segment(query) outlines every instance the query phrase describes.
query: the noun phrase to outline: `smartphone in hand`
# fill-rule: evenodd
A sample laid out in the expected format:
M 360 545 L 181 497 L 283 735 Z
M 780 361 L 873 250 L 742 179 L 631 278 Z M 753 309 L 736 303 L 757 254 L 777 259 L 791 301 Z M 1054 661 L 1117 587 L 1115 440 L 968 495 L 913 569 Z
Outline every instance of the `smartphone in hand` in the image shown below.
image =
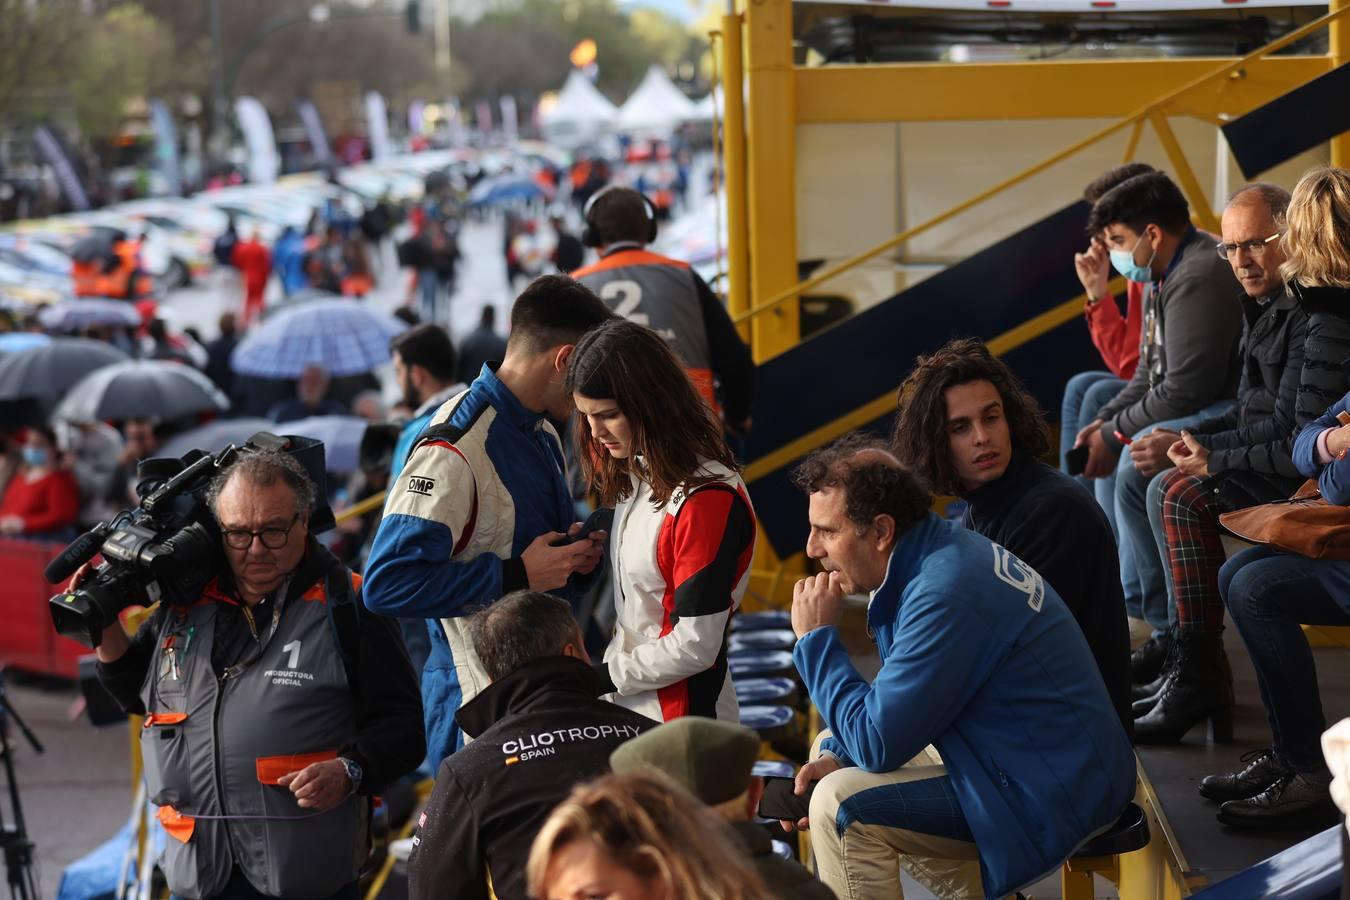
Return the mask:
M 795 778 L 789 777 L 770 776 L 764 778 L 765 789 L 758 808 L 759 815 L 765 818 L 795 822 L 808 816 L 811 796 L 818 782 L 813 782 L 808 785 L 806 793 L 801 796 L 795 794 Z

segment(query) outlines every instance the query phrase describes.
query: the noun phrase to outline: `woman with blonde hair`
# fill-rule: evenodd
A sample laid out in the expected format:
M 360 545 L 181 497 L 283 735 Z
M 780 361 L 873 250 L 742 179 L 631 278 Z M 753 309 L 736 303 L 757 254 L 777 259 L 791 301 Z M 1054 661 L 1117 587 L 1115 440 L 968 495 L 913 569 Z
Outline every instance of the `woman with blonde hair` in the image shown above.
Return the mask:
M 1270 829 L 1331 820 L 1335 814 L 1328 790 L 1329 777 L 1318 740 L 1325 724 L 1313 659 L 1302 625 L 1344 625 L 1350 622 L 1350 562 L 1325 559 L 1309 559 L 1268 546 L 1255 546 L 1230 558 L 1219 571 L 1218 586 L 1229 614 L 1249 653 L 1272 734 L 1271 747 L 1243 758 L 1245 768 L 1209 776 L 1198 785 L 1202 796 L 1221 803 L 1217 819 L 1228 826 L 1250 829 Z M 1303 476 L 1318 478 L 1324 498 L 1335 505 L 1350 502 L 1350 494 L 1342 490 L 1348 431 L 1336 417 L 1350 401 L 1350 226 L 1350 170 L 1324 167 L 1305 173 L 1292 192 L 1282 240 L 1286 259 L 1280 270 L 1308 317 L 1305 351 L 1296 405 L 1293 462 Z
M 724 822 L 714 812 L 696 801 L 674 782 L 658 775 L 609 775 L 579 787 L 552 813 L 532 843 L 527 869 L 530 897 L 544 900 L 772 900 L 759 877 Z
M 1291 194 L 1282 242 L 1286 258 L 1280 271 L 1309 317 L 1304 359 L 1296 410 L 1296 423 L 1299 428 L 1318 417 L 1345 394 L 1349 386 L 1345 367 L 1350 361 L 1350 170 L 1322 166 L 1303 175 Z

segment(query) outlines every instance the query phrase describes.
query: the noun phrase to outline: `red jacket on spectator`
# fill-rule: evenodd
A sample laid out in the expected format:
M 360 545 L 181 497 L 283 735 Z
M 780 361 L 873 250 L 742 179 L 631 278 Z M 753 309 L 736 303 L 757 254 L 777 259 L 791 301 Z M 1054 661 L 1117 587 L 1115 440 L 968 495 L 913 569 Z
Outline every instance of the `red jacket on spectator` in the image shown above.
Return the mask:
M 0 501 L 0 517 L 17 516 L 23 520 L 25 535 L 57 531 L 75 525 L 79 510 L 79 490 L 73 475 L 67 470 L 57 469 L 31 482 L 21 473 L 14 476 L 9 482 Z
M 262 314 L 265 290 L 272 268 L 271 254 L 255 235 L 237 242 L 232 253 L 232 263 L 243 275 L 245 291 L 244 321 L 246 325 Z
M 1130 281 L 1127 288 L 1127 311 L 1123 319 L 1114 296 L 1109 296 L 1095 304 L 1088 304 L 1084 310 L 1092 341 L 1099 351 L 1108 369 L 1118 378 L 1129 381 L 1135 372 L 1140 354 L 1139 342 L 1142 323 L 1142 305 L 1144 284 Z

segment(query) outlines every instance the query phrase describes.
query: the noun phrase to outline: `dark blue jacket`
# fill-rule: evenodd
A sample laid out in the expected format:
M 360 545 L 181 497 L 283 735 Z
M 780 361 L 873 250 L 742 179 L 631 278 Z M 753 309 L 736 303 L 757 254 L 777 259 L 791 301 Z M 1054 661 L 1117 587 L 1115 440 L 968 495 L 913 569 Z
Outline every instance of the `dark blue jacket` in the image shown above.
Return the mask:
M 1336 415 L 1346 411 L 1350 398 L 1348 394 L 1328 409 L 1324 415 L 1310 423 L 1299 432 L 1295 441 L 1293 459 L 1300 473 L 1310 478 L 1316 478 L 1323 498 L 1333 505 L 1350 505 L 1350 455 L 1343 459 L 1337 459 L 1324 466 L 1316 461 L 1316 443 L 1321 432 L 1341 426 Z
M 870 686 L 855 670 L 835 627 L 817 628 L 798 641 L 793 656 L 809 692 L 834 736 L 823 747 L 846 764 L 880 773 L 898 769 L 930 743 L 940 752 L 960 806 L 978 845 L 985 895 L 1002 897 L 1056 869 L 1086 838 L 1117 820 L 1135 791 L 1135 760 L 1082 632 L 1061 600 L 1036 572 L 996 543 L 932 514 L 903 534 L 891 556 L 886 579 L 869 603 L 867 620 L 884 664 Z
M 431 425 L 447 424 L 449 430 L 438 440 L 426 439 L 415 447 L 390 489 L 384 515 L 367 561 L 362 595 L 367 607 L 378 614 L 402 618 L 441 620 L 430 629 L 431 647 L 422 682 L 429 759 L 435 764 L 462 742 L 453 715 L 488 682 L 467 639 L 462 617 L 528 584 L 521 553 L 536 537 L 548 532 L 565 532 L 574 520 L 571 497 L 564 479 L 562 454 L 557 435 L 542 414 L 527 410 L 486 365 L 467 392 L 446 402 L 433 416 Z M 550 592 L 571 601 L 571 588 Z

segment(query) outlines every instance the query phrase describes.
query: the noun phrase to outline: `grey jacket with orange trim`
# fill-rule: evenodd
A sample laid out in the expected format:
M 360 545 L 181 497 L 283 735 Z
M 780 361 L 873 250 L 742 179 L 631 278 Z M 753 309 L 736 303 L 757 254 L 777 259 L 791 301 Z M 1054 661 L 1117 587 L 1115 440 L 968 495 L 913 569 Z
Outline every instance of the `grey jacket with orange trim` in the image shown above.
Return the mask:
M 173 894 L 191 898 L 211 897 L 221 891 L 236 867 L 261 894 L 282 897 L 325 897 L 354 881 L 367 853 L 368 801 L 352 796 L 333 810 L 314 817 L 275 778 L 312 762 L 343 756 L 364 769 L 359 794 L 369 795 L 417 766 L 424 751 L 417 685 L 393 622 L 368 613 L 358 619 L 354 658 L 349 662 L 335 625 L 336 605 L 359 606 L 359 580 L 312 539 L 305 558 L 282 594 L 252 609 L 259 637 L 238 630 L 243 618 L 236 598 L 213 581 L 195 606 L 162 606 L 137 634 L 131 650 L 116 662 L 100 666 L 100 677 L 126 709 L 148 713 L 141 739 L 148 791 L 170 833 L 161 862 Z M 132 678 L 140 681 L 139 696 L 126 697 Z
M 737 425 L 749 418 L 753 391 L 754 366 L 749 349 L 738 334 L 724 306 L 703 280 L 685 263 L 647 251 L 639 245 L 627 243 L 612 246 L 596 264 L 574 271 L 571 276 L 593 290 L 614 313 L 655 330 L 671 345 L 702 395 L 715 406 L 714 379 L 721 390 L 722 407 L 729 422 Z

